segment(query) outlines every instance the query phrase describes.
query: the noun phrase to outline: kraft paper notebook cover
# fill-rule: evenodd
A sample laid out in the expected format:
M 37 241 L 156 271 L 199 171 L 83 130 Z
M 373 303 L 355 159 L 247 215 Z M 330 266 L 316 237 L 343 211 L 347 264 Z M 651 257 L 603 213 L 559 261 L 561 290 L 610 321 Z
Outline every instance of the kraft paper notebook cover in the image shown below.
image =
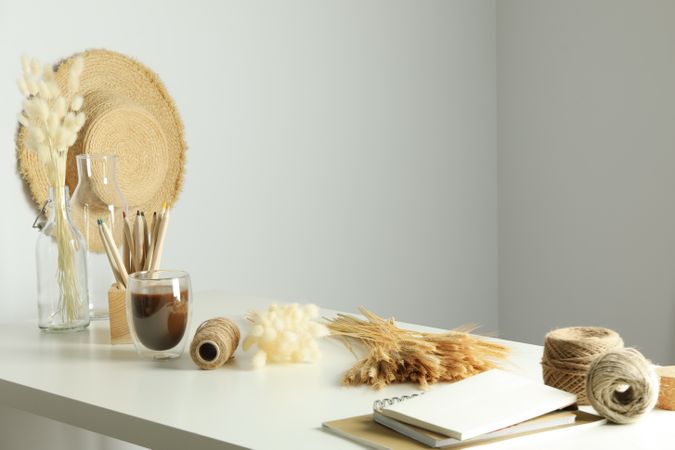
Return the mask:
M 407 437 L 374 421 L 371 414 L 326 422 L 322 425 L 325 429 L 343 437 L 375 449 L 384 450 L 416 450 L 429 449 L 430 447 Z M 580 411 L 571 412 L 575 417 L 574 423 L 567 424 L 535 431 L 526 431 L 499 437 L 487 438 L 480 437 L 475 439 L 464 441 L 456 441 L 442 448 L 451 448 L 455 450 L 465 449 L 512 439 L 520 438 L 546 432 L 555 433 L 582 426 L 597 425 L 605 422 L 602 417 Z
M 498 369 L 494 369 L 471 377 L 458 382 L 436 387 L 427 393 L 400 401 L 385 400 L 377 409 L 380 413 L 398 421 L 436 432 L 460 440 L 466 440 L 514 425 L 571 405 L 576 402 L 576 395 L 556 389 L 515 374 Z

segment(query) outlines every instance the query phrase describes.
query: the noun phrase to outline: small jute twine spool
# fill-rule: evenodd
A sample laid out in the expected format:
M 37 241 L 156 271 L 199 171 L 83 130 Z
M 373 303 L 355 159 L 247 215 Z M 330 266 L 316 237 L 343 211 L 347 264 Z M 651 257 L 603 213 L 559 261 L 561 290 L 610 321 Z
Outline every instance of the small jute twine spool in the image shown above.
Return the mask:
M 232 357 L 239 343 L 240 337 L 240 331 L 237 325 L 231 320 L 226 318 L 218 317 L 204 322 L 199 326 L 192 341 L 190 351 L 191 356 L 196 365 L 202 369 L 214 369 L 222 366 Z
M 590 365 L 597 357 L 607 351 L 623 347 L 623 341 L 619 334 L 611 330 L 600 327 L 569 327 L 551 331 L 546 335 L 542 363 L 544 383 L 548 385 L 577 395 L 577 404 L 582 405 L 589 404 L 586 395 L 586 376 Z
M 590 366 L 587 377 L 587 396 L 591 404 L 597 412 L 610 421 L 620 424 L 633 423 L 655 406 L 659 392 L 659 380 L 653 365 L 637 350 L 633 348 L 626 348 L 609 351 L 597 358 Z
M 660 383 L 659 396 L 657 404 L 658 408 L 669 410 L 675 410 L 675 366 L 666 366 L 657 368 L 656 371 L 660 378 Z

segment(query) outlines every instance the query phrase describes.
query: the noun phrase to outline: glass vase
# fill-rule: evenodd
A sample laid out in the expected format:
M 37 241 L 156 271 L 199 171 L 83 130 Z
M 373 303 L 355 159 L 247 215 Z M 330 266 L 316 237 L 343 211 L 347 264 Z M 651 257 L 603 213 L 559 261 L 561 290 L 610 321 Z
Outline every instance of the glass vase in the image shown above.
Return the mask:
M 104 319 L 108 317 L 108 306 L 107 293 L 114 279 L 98 229 L 97 219 L 103 219 L 111 231 L 118 250 L 122 255 L 123 231 L 123 213 L 127 213 L 127 202 L 118 185 L 116 173 L 116 159 L 115 155 L 90 154 L 81 154 L 76 157 L 78 176 L 78 182 L 71 201 L 74 221 L 84 236 L 86 242 L 89 282 L 89 310 L 91 319 Z
M 53 332 L 76 331 L 84 329 L 89 325 L 86 248 L 83 236 L 73 224 L 70 212 L 68 187 L 54 189 L 50 187 L 48 205 L 48 219 L 37 238 L 36 249 L 39 327 L 44 330 Z

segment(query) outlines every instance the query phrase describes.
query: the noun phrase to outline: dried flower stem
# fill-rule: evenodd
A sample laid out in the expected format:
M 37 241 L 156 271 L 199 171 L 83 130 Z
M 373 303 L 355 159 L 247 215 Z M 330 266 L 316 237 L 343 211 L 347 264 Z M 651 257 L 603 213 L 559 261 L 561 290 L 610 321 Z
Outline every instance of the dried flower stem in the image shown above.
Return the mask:
M 51 206 L 55 209 L 55 239 L 57 244 L 58 254 L 58 263 L 57 282 L 60 290 L 58 302 L 54 314 L 60 314 L 62 321 L 70 322 L 77 320 L 83 299 L 79 289 L 78 274 L 74 266 L 74 257 L 77 250 L 78 241 L 72 235 L 71 229 L 68 223 L 64 193 L 60 188 L 54 191 L 54 205 Z
M 332 334 L 343 338 L 346 346 L 358 359 L 351 342 L 355 341 L 366 347 L 367 356 L 356 363 L 343 377 L 343 384 L 350 385 L 368 384 L 378 389 L 392 383 L 415 382 L 425 389 L 429 384 L 441 381 L 457 381 L 495 367 L 498 360 L 507 358 L 508 349 L 503 345 L 481 339 L 468 333 L 469 329 L 454 330 L 443 333 L 429 333 L 406 330 L 397 327 L 393 318 L 386 320 L 363 308 L 359 308 L 366 320 L 343 314 L 339 314 L 337 318 L 329 320 L 329 328 Z

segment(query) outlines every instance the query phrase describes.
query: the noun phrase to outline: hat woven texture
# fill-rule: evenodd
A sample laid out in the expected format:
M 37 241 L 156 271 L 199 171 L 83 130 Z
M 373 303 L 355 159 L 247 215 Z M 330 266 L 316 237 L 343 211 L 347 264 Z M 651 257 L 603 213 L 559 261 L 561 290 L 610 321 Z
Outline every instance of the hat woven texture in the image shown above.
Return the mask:
M 80 154 L 115 154 L 117 161 L 117 177 L 120 188 L 126 199 L 130 210 L 159 211 L 165 201 L 170 207 L 176 200 L 182 188 L 186 147 L 183 125 L 173 101 L 160 79 L 155 73 L 139 62 L 122 54 L 107 50 L 88 50 L 81 54 L 85 59 L 84 69 L 80 79 L 80 94 L 85 98 L 82 108 L 87 118 L 74 145 L 69 149 L 66 171 L 66 183 L 72 194 L 77 184 L 77 169 L 75 157 Z M 25 128 L 20 126 L 17 136 L 17 154 L 19 170 L 39 208 L 48 198 L 49 183 L 44 165 L 39 160 L 36 153 L 29 151 L 25 144 L 27 133 Z M 56 78 L 62 90 L 67 94 L 68 74 L 76 54 L 58 63 L 56 70 Z

